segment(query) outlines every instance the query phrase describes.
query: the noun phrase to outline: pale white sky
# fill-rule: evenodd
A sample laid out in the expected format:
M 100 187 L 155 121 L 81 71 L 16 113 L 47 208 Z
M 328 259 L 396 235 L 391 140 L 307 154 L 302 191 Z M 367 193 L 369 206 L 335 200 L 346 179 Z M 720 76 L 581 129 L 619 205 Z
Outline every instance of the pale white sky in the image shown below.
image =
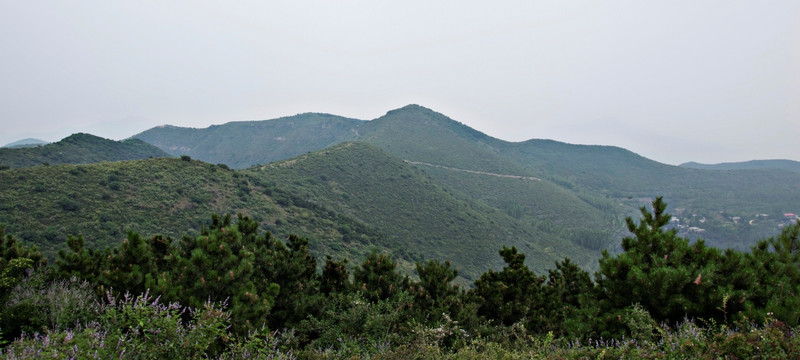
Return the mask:
M 800 1 L 444 1 L 145 1 L 0 1 L 0 145 L 31 136 L 52 142 L 78 131 L 119 140 L 160 124 L 200 127 L 232 121 L 269 119 L 306 112 L 322 112 L 368 120 L 410 103 L 423 105 L 497 138 L 514 141 L 543 137 L 572 143 L 617 145 L 658 161 L 674 164 L 690 161 L 711 163 L 775 158 L 800 159 Z

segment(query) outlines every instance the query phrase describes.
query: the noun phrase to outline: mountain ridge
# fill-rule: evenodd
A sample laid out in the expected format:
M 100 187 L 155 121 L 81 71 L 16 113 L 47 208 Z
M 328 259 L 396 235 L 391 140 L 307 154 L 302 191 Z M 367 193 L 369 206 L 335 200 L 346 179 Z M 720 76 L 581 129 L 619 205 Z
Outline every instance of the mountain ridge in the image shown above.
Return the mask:
M 338 142 L 344 136 L 356 125 L 364 121 L 334 115 L 319 113 L 305 113 L 271 120 L 229 122 L 221 125 L 214 125 L 204 128 L 187 128 L 171 126 L 159 126 L 131 136 L 156 146 L 174 156 L 186 155 L 211 163 L 223 163 L 236 169 L 242 169 L 258 164 L 263 164 L 295 156 L 306 152 L 318 150 Z
M 763 160 L 753 160 L 738 162 L 728 162 L 713 164 L 703 164 L 695 162 L 689 162 L 678 165 L 681 167 L 712 170 L 746 170 L 769 169 L 780 169 L 800 173 L 800 162 L 786 159 L 765 159 Z
M 12 148 L 0 148 L 0 165 L 14 168 L 40 165 L 75 164 L 82 164 L 106 161 L 116 161 L 141 159 L 153 157 L 169 157 L 170 155 L 154 146 L 138 139 L 128 139 L 120 141 L 115 141 L 84 133 L 75 133 L 57 142 L 34 147 Z
M 13 148 L 30 147 L 41 146 L 49 143 L 41 139 L 33 138 L 26 138 L 19 140 L 15 141 L 2 146 L 0 148 Z
M 147 167 L 163 168 L 165 163 L 158 161 L 114 165 L 120 174 L 92 175 L 106 187 L 94 190 L 99 194 L 129 188 L 147 188 L 161 202 L 175 202 L 174 206 L 200 207 L 204 202 L 220 202 L 213 210 L 238 211 L 252 207 L 265 230 L 285 231 L 289 227 L 309 236 L 315 249 L 334 249 L 350 254 L 361 254 L 371 246 L 397 253 L 406 270 L 425 253 L 433 253 L 440 257 L 460 256 L 467 269 L 465 276 L 477 273 L 479 262 L 500 266 L 491 254 L 504 245 L 514 245 L 528 253 L 533 268 L 540 271 L 552 265 L 553 257 L 568 256 L 581 265 L 591 264 L 601 250 L 618 251 L 618 240 L 628 234 L 624 220 L 626 216 L 639 217 L 638 209 L 662 194 L 675 218 L 672 225 L 684 237 L 706 239 L 710 246 L 746 249 L 761 238 L 775 234 L 785 213 L 800 213 L 800 175 L 783 170 L 699 170 L 658 163 L 621 147 L 571 144 L 543 138 L 514 143 L 496 139 L 437 112 L 418 105 L 409 105 L 369 121 L 318 113 L 306 113 L 274 120 L 233 122 L 197 130 L 164 125 L 136 135 L 134 139 L 146 138 L 172 150 L 189 164 L 205 163 L 181 181 L 166 173 L 150 179 L 146 187 L 135 180 L 111 181 L 129 172 L 148 172 Z M 16 190 L 0 192 L 5 199 L 47 193 L 46 185 L 26 183 Z M 72 198 L 54 199 L 56 210 L 70 211 L 85 195 L 78 190 L 64 189 Z M 462 254 L 436 247 L 456 248 L 447 240 L 450 235 L 468 245 Z M 214 183 L 212 172 L 221 170 L 228 174 L 224 183 Z M 40 227 L 32 238 L 52 236 L 48 226 Z M 141 212 L 136 223 L 153 225 L 162 220 L 145 220 L 146 212 Z M 83 166 L 71 169 L 69 175 L 81 177 Z M 247 202 L 250 195 L 264 203 Z M 163 183 L 163 190 L 149 188 Z M 276 214 L 294 214 L 280 219 Z M 177 171 L 184 168 L 170 163 Z
M 755 239 L 751 237 L 771 234 L 767 224 L 780 225 L 778 220 L 752 222 L 753 227 L 741 228 L 733 218 L 748 219 L 756 214 L 769 214 L 776 220 L 784 212 L 798 211 L 791 207 L 800 200 L 800 195 L 794 185 L 800 185 L 797 175 L 777 173 L 768 169 L 742 173 L 712 172 L 660 163 L 620 147 L 603 145 L 579 145 L 544 139 L 510 142 L 492 137 L 430 109 L 414 104 L 390 111 L 376 119 L 351 123 L 348 129 L 309 148 L 284 149 L 286 154 L 298 155 L 347 141 L 369 142 L 403 160 L 437 166 L 418 165 L 439 183 L 499 210 L 514 214 L 537 226 L 570 226 L 579 232 L 564 230 L 564 237 L 593 247 L 613 243 L 613 239 L 625 234 L 624 216 L 638 216 L 638 208 L 660 194 L 671 205 L 700 219 L 711 219 L 705 223 L 693 223 L 690 218 L 682 218 L 681 235 L 692 238 L 704 237 L 716 246 L 746 249 Z M 541 186 L 500 183 L 446 168 L 543 179 Z M 605 229 L 601 234 L 587 235 L 586 230 L 597 228 Z M 585 225 L 574 219 L 592 219 Z M 705 233 L 693 232 L 688 229 L 709 230 Z M 219 142 L 232 141 L 223 137 L 216 137 Z M 248 138 L 241 138 L 239 142 L 246 143 Z M 593 237 L 606 240 L 587 239 Z

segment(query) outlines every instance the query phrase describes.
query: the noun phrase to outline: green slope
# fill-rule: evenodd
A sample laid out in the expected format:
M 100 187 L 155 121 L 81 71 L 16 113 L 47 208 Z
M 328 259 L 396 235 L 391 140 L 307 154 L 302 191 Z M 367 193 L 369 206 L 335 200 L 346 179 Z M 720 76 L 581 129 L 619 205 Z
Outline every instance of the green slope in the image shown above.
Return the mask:
M 490 137 L 436 112 L 415 104 L 391 111 L 377 119 L 365 122 L 350 120 L 330 131 L 319 126 L 296 125 L 295 131 L 276 130 L 281 124 L 297 117 L 260 122 L 274 127 L 247 127 L 243 124 L 232 123 L 179 135 L 163 135 L 158 146 L 213 162 L 220 162 L 239 167 L 283 159 L 344 141 L 368 142 L 401 159 L 411 161 L 440 185 L 513 217 L 526 225 L 547 231 L 550 235 L 594 248 L 627 234 L 621 220 L 626 216 L 638 216 L 637 208 L 650 202 L 653 197 L 663 195 L 680 220 L 681 234 L 693 238 L 704 237 L 716 246 L 746 249 L 760 237 L 773 234 L 781 223 L 783 212 L 799 212 L 797 174 L 774 170 L 736 172 L 699 170 L 662 164 L 617 147 L 575 145 L 549 140 L 534 140 L 512 143 Z M 522 184 L 496 175 L 535 177 L 542 180 L 538 185 Z M 311 144 L 303 148 L 292 146 L 281 147 L 279 142 L 263 140 L 281 138 L 284 144 Z M 162 133 L 183 133 L 184 129 L 164 128 Z M 702 228 L 706 232 L 688 232 L 690 227 Z M 232 130 L 237 126 L 247 129 L 248 134 Z M 299 117 L 323 116 L 316 114 L 307 114 Z M 708 220 L 699 223 L 691 218 Z
M 337 143 L 363 121 L 325 114 L 308 113 L 273 120 L 232 122 L 203 129 L 184 128 L 171 126 L 155 127 L 133 137 L 156 146 L 174 155 L 188 155 L 193 158 L 211 163 L 222 163 L 237 169 L 284 159 L 308 152 L 321 149 L 332 144 Z
M 6 166 L 14 168 L 32 166 L 43 164 L 55 165 L 60 164 L 84 164 L 111 161 L 142 159 L 153 157 L 169 157 L 170 155 L 149 144 L 137 139 L 130 139 L 122 141 L 114 141 L 83 133 L 78 133 L 65 138 L 58 142 L 40 146 L 23 148 L 0 148 L 0 166 Z
M 164 234 L 176 237 L 186 234 L 195 234 L 212 213 L 243 213 L 257 219 L 263 228 L 283 237 L 293 233 L 309 238 L 314 253 L 359 261 L 372 248 L 389 251 L 397 257 L 404 269 L 410 272 L 414 262 L 427 259 L 452 259 L 461 270 L 460 282 L 469 283 L 485 270 L 502 266 L 496 252 L 504 245 L 515 246 L 528 254 L 529 264 L 540 273 L 567 255 L 585 267 L 593 267 L 597 253 L 558 239 L 546 232 L 520 222 L 511 216 L 440 185 L 419 169 L 369 144 L 348 143 L 257 168 L 239 171 L 194 160 L 170 158 L 78 165 L 40 166 L 0 171 L 0 221 L 10 233 L 29 243 L 38 244 L 50 258 L 63 245 L 68 234 L 83 234 L 89 247 L 102 247 L 117 244 L 130 229 L 145 235 Z
M 271 231 L 282 239 L 292 233 L 308 238 L 316 254 L 329 254 L 339 257 L 357 258 L 369 251 L 373 241 L 379 240 L 379 234 L 369 226 L 264 183 L 261 179 L 207 163 L 169 158 L 77 165 L 41 166 L 0 171 L 0 225 L 5 225 L 8 232 L 27 242 L 39 245 L 48 256 L 52 257 L 57 249 L 63 248 L 67 235 L 83 234 L 89 247 L 102 247 L 116 244 L 124 239 L 127 231 L 132 230 L 144 235 L 163 234 L 175 237 L 195 233 L 209 220 L 212 213 L 242 213 L 258 220 L 262 228 Z
M 579 193 L 599 193 L 612 200 L 633 207 L 646 203 L 655 195 L 662 195 L 670 205 L 670 212 L 683 221 L 682 225 L 700 227 L 707 231 L 699 233 L 682 232 L 686 236 L 707 239 L 713 246 L 747 249 L 759 239 L 777 231 L 782 221 L 781 213 L 794 211 L 800 203 L 800 174 L 782 170 L 754 170 L 716 171 L 687 168 L 661 164 L 620 148 L 607 146 L 572 145 L 549 140 L 532 140 L 527 142 L 508 144 L 500 151 L 537 171 L 550 174 L 551 179 Z M 757 214 L 767 214 L 770 221 L 755 221 L 751 226 L 749 220 L 758 219 Z M 697 219 L 706 218 L 704 222 L 690 221 L 694 214 Z M 733 217 L 741 218 L 737 224 Z
M 480 201 L 493 209 L 514 216 L 519 222 L 546 232 L 556 238 L 569 240 L 595 250 L 612 244 L 612 239 L 622 230 L 622 219 L 612 203 L 596 196 L 578 194 L 552 182 L 545 177 L 548 173 L 529 166 L 500 151 L 510 143 L 490 137 L 429 109 L 416 105 L 410 105 L 403 108 L 391 111 L 382 117 L 364 124 L 358 128 L 359 140 L 371 143 L 400 158 L 411 161 L 439 183 L 451 188 L 472 199 Z
M 517 175 L 533 175 L 530 171 L 510 159 L 499 154 L 490 144 L 498 141 L 432 110 L 416 105 L 410 105 L 400 109 L 389 111 L 386 115 L 359 126 L 355 134 L 350 137 L 355 140 L 371 143 L 402 159 L 471 170 Z
M 383 233 L 385 241 L 377 245 L 401 253 L 401 260 L 407 263 L 427 259 L 451 259 L 460 269 L 464 279 L 471 280 L 490 267 L 496 268 L 502 265 L 496 253 L 503 245 L 516 246 L 528 255 L 530 265 L 539 272 L 551 268 L 554 262 L 568 256 L 583 266 L 593 266 L 597 253 L 562 240 L 517 220 L 507 214 L 439 184 L 414 166 L 372 145 L 361 143 L 345 143 L 314 153 L 248 170 L 258 176 L 272 179 L 278 187 L 299 195 L 314 203 L 342 212 L 374 227 Z

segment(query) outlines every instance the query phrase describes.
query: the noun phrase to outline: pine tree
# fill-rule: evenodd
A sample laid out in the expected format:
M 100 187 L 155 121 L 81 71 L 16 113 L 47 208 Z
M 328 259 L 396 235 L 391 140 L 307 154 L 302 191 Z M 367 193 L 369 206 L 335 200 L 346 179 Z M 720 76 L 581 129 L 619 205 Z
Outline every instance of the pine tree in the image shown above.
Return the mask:
M 452 267 L 450 261 L 441 262 L 432 260 L 427 262 L 418 262 L 416 265 L 416 270 L 419 277 L 419 282 L 413 284 L 415 300 L 415 304 L 424 312 L 432 318 L 428 320 L 437 321 L 443 312 L 452 312 L 450 308 L 455 300 L 454 298 L 459 292 L 459 287 L 451 283 L 458 276 L 458 271 Z
M 370 254 L 353 272 L 354 284 L 364 297 L 372 302 L 388 299 L 402 290 L 407 289 L 409 285 L 409 278 L 400 274 L 396 269 L 397 265 L 390 255 L 381 253 L 373 250 Z
M 231 218 L 229 214 L 222 218 L 213 214 L 211 226 L 202 228 L 201 234 L 192 240 L 186 238 L 182 241 L 183 247 L 176 258 L 171 278 L 180 289 L 180 302 L 191 307 L 201 308 L 205 302 L 220 303 L 227 303 L 230 307 L 233 330 L 238 333 L 243 334 L 259 328 L 266 323 L 267 316 L 274 302 L 279 289 L 278 284 L 259 282 L 255 264 L 256 258 L 253 249 L 254 245 L 243 242 L 243 234 L 238 226 L 231 224 Z M 245 230 L 244 237 L 251 236 L 254 230 L 248 218 L 241 228 Z
M 584 299 L 592 293 L 594 285 L 588 273 L 566 258 L 561 262 L 556 262 L 556 268 L 548 270 L 547 283 L 544 288 L 545 310 L 546 318 L 540 319 L 546 326 L 546 331 L 553 331 L 559 335 L 570 334 L 575 335 L 586 332 L 585 322 L 581 315 L 582 306 L 587 303 Z
M 321 293 L 328 295 L 345 292 L 353 286 L 350 282 L 350 275 L 347 266 L 347 259 L 339 261 L 335 261 L 328 255 L 322 272 L 320 288 Z
M 18 242 L 15 237 L 10 234 L 5 234 L 5 226 L 0 226 L 0 269 L 6 266 L 11 260 L 19 258 L 26 258 L 32 261 L 31 266 L 34 268 L 38 268 L 47 264 L 47 259 L 43 257 L 37 246 L 27 247 Z
M 268 258 L 273 265 L 266 268 L 263 274 L 279 286 L 280 290 L 269 318 L 270 328 L 275 329 L 291 328 L 296 326 L 300 321 L 309 316 L 316 316 L 322 308 L 323 297 L 320 293 L 320 279 L 316 271 L 316 259 L 310 253 L 308 246 L 308 239 L 290 235 L 285 246 L 282 242 L 274 242 Z
M 539 313 L 544 309 L 542 286 L 545 278 L 535 275 L 524 263 L 525 255 L 521 253 L 514 247 L 508 248 L 504 246 L 499 252 L 507 264 L 500 273 L 490 270 L 475 281 L 475 287 L 472 292 L 479 300 L 480 304 L 478 314 L 491 320 L 495 320 L 504 325 L 508 326 L 526 319 L 540 319 Z M 541 324 L 531 324 L 537 327 Z
M 601 330 L 606 332 L 603 336 L 612 336 L 625 328 L 623 317 L 628 308 L 636 304 L 640 305 L 658 322 L 676 323 L 686 318 L 713 318 L 723 320 L 724 313 L 717 308 L 723 303 L 725 296 L 741 290 L 728 288 L 727 275 L 720 265 L 725 260 L 718 249 L 706 247 L 701 239 L 690 245 L 687 239 L 678 237 L 676 229 L 664 230 L 671 216 L 665 212 L 666 205 L 660 196 L 652 202 L 653 213 L 641 207 L 642 219 L 636 225 L 630 217 L 625 220 L 633 236 L 624 238 L 622 242 L 623 253 L 613 257 L 604 251 L 599 261 L 600 269 L 596 276 L 598 309 L 596 319 Z
M 750 320 L 761 322 L 768 317 L 782 321 L 790 326 L 800 325 L 800 220 L 796 223 L 785 227 L 779 236 L 761 241 L 753 248 L 747 259 L 748 266 L 744 268 L 753 279 L 754 283 L 747 299 L 745 312 Z

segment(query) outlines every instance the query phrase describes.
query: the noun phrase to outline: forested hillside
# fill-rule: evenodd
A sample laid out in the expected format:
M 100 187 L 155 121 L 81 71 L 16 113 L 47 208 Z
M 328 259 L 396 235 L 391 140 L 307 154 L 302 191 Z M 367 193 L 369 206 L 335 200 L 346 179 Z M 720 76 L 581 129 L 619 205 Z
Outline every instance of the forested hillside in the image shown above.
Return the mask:
M 594 277 L 565 258 L 542 276 L 526 266 L 526 256 L 515 247 L 500 247 L 503 269 L 485 271 L 467 289 L 454 283 L 459 272 L 449 261 L 433 260 L 415 263 L 415 279 L 405 275 L 391 255 L 376 251 L 350 266 L 348 259 L 326 257 L 321 272 L 305 238 L 291 235 L 283 241 L 260 231 L 257 222 L 246 216 L 212 215 L 196 235 L 185 235 L 178 241 L 129 231 L 124 242 L 110 248 L 88 249 L 81 237 L 71 237 L 52 268 L 47 269 L 40 253 L 0 229 L 0 356 L 10 358 L 66 357 L 87 358 L 307 358 L 448 359 L 547 358 L 796 358 L 800 356 L 799 325 L 800 259 L 796 251 L 800 240 L 800 222 L 794 222 L 777 235 L 760 241 L 749 252 L 723 251 L 681 237 L 667 227 L 671 218 L 661 197 L 648 208 L 642 206 L 640 220 L 625 219 L 630 235 L 622 238 L 620 254 L 603 253 Z
M 474 200 L 436 182 L 424 172 L 372 145 L 361 143 L 346 143 L 317 152 L 256 168 L 253 176 L 263 176 L 276 185 L 309 201 L 342 212 L 382 231 L 388 242 L 382 245 L 390 249 L 405 249 L 401 254 L 410 253 L 412 262 L 430 259 L 443 259 L 452 261 L 465 279 L 470 280 L 488 268 L 499 268 L 499 259 L 493 256 L 494 249 L 502 245 L 516 246 L 528 254 L 529 265 L 538 272 L 544 272 L 562 257 L 569 257 L 581 266 L 591 268 L 599 252 L 575 245 L 556 231 L 533 226 L 516 218 L 508 213 Z
M 242 121 L 213 126 L 204 129 L 184 128 L 172 126 L 164 126 L 153 128 L 132 137 L 150 143 L 175 156 L 186 155 L 211 163 L 223 163 L 235 169 L 239 169 L 289 158 L 311 151 L 315 151 L 339 142 L 363 121 L 325 114 L 308 113 L 266 121 Z
M 562 143 L 550 140 L 533 140 L 521 143 L 508 143 L 502 146 L 501 151 L 547 176 L 555 182 L 580 194 L 595 194 L 625 205 L 635 207 L 647 202 L 653 193 L 662 194 L 675 208 L 674 225 L 680 227 L 682 236 L 706 239 L 712 246 L 731 247 L 743 250 L 749 248 L 755 239 L 767 236 L 785 222 L 783 214 L 795 212 L 800 200 L 800 174 L 779 170 L 714 171 L 679 167 L 658 163 L 617 147 L 576 145 Z
M 800 213 L 800 174 L 766 168 L 746 171 L 710 171 L 662 164 L 617 147 L 567 144 L 551 140 L 533 140 L 515 143 L 493 138 L 436 112 L 417 105 L 409 105 L 370 121 L 347 120 L 329 115 L 310 114 L 252 123 L 231 123 L 204 129 L 191 130 L 166 127 L 149 130 L 137 136 L 146 140 L 144 134 L 163 134 L 155 140 L 159 147 L 172 149 L 174 153 L 197 154 L 197 159 L 243 167 L 284 159 L 346 141 L 368 142 L 424 171 L 439 185 L 514 217 L 525 226 L 539 229 L 590 249 L 614 247 L 612 239 L 624 234 L 623 218 L 636 213 L 638 207 L 651 201 L 653 194 L 661 194 L 676 208 L 674 225 L 682 235 L 692 239 L 705 238 L 714 246 L 747 249 L 758 238 L 769 236 L 786 222 L 784 213 Z M 314 120 L 326 119 L 339 125 L 321 126 Z M 267 157 L 242 156 L 257 149 Z M 510 181 L 515 178 L 538 178 L 541 182 Z
M 242 213 L 251 217 L 279 237 L 295 234 L 309 238 L 310 247 L 315 254 L 325 253 L 358 259 L 374 248 L 391 251 L 405 271 L 410 272 L 415 262 L 435 258 L 451 260 L 461 270 L 459 282 L 468 283 L 483 271 L 500 266 L 499 259 L 491 255 L 498 246 L 514 245 L 529 254 L 529 266 L 542 273 L 562 257 L 570 257 L 582 267 L 591 268 L 599 254 L 597 246 L 577 246 L 563 228 L 578 221 L 558 222 L 554 215 L 540 223 L 521 221 L 519 216 L 475 200 L 438 183 L 420 169 L 372 145 L 361 143 L 347 143 L 332 148 L 245 171 L 230 170 L 227 166 L 202 163 L 189 157 L 80 165 L 41 166 L 1 171 L 0 179 L 6 185 L 0 192 L 0 218 L 9 230 L 25 241 L 39 246 L 50 258 L 63 246 L 67 235 L 83 235 L 88 247 L 95 248 L 114 245 L 122 241 L 128 230 L 171 236 L 196 232 L 208 213 Z M 599 225 L 600 217 L 593 224 L 587 216 L 587 225 Z M 530 180 L 530 186 L 539 186 L 539 181 Z M 575 227 L 575 233 L 589 227 Z
M 14 168 L 41 165 L 74 164 L 84 164 L 108 161 L 113 161 L 143 159 L 158 157 L 169 157 L 170 155 L 147 143 L 136 139 L 130 139 L 122 141 L 114 141 L 88 134 L 78 133 L 65 138 L 58 142 L 40 146 L 19 148 L 0 148 L 0 167 L 9 167 Z
M 175 237 L 185 234 L 196 234 L 210 213 L 242 213 L 255 219 L 279 238 L 294 234 L 310 238 L 312 250 L 357 258 L 367 253 L 373 244 L 380 244 L 381 235 L 372 227 L 277 188 L 261 185 L 262 179 L 234 171 L 225 166 L 212 165 L 182 157 L 81 165 L 40 166 L 0 171 L 0 223 L 22 240 L 38 246 L 51 260 L 59 248 L 63 249 L 68 235 L 83 235 L 87 247 L 98 248 L 117 245 L 125 239 L 129 230 Z

